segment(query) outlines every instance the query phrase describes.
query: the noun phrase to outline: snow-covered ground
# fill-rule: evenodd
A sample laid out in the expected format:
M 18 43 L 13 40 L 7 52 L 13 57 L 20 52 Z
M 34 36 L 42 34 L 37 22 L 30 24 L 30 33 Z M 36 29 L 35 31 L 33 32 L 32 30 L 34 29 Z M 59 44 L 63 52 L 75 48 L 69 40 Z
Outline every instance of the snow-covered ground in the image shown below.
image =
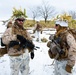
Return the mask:
M 54 75 L 54 65 L 51 65 L 53 61 L 53 59 L 50 59 L 48 55 L 48 47 L 46 46 L 47 42 L 46 43 L 38 42 L 35 41 L 35 37 L 33 40 L 33 41 L 36 46 L 40 47 L 40 49 L 35 50 L 35 56 L 33 60 L 31 58 L 30 61 L 30 70 L 29 75 Z M 10 65 L 8 64 L 10 64 L 9 60 L 9 56 L 7 54 L 2 57 L 0 57 L 0 75 L 10 75 Z M 41 33 L 41 38 L 45 37 L 46 38 L 49 40 L 48 37 L 49 39 L 50 34 L 54 34 L 55 32 L 56 31 L 52 31 L 48 30 L 49 31 L 43 31 L 42 35 Z M 32 33 L 32 30 L 27 30 L 31 33 Z M 34 37 L 34 34 L 31 34 L 31 37 L 33 35 Z M 3 31 L 5 31 L 4 28 Z M 20 73 L 19 75 L 21 75 Z M 1 25 L 0 27 L 1 28 Z M 1 33 L 1 30 L 0 31 Z

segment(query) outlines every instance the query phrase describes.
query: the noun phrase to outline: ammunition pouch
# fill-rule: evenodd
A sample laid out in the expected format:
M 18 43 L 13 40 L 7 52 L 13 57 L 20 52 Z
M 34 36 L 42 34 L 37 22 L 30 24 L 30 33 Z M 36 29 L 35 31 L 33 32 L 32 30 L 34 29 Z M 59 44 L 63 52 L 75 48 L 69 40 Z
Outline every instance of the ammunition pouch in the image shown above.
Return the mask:
M 68 57 L 68 50 L 66 49 L 61 49 L 60 53 L 57 48 L 57 45 L 53 42 L 49 41 L 47 44 L 49 48 L 48 53 L 50 58 L 54 59 L 59 52 L 59 58 L 58 56 L 57 60 L 64 59 Z
M 48 52 L 49 57 L 52 59 L 54 59 L 56 55 L 57 54 L 53 54 L 51 51 L 51 49 L 49 49 Z

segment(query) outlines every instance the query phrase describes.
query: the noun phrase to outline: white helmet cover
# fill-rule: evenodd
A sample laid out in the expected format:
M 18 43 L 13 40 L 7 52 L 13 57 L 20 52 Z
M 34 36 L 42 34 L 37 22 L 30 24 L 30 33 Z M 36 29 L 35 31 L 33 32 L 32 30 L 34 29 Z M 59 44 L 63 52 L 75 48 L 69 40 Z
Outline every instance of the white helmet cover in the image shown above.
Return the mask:
M 64 27 L 68 27 L 68 22 L 63 20 L 56 20 L 55 24 L 59 24 L 59 25 Z

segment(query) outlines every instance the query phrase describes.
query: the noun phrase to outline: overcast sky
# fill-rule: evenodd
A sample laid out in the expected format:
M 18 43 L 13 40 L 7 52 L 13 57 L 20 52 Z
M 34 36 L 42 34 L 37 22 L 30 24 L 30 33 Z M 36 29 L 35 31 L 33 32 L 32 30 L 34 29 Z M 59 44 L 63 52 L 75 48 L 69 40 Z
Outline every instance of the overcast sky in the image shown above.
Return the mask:
M 30 14 L 31 16 L 29 8 L 41 5 L 42 4 L 42 0 L 5 0 L 0 0 L 0 21 L 2 19 L 6 19 L 10 18 L 11 14 L 12 16 L 12 11 L 13 7 L 20 8 L 20 6 L 23 10 L 25 7 L 27 15 L 29 17 L 31 17 Z M 60 11 L 63 10 L 65 11 L 70 10 L 76 10 L 76 0 L 43 0 L 44 1 L 49 2 L 50 5 L 55 7 L 56 9 Z

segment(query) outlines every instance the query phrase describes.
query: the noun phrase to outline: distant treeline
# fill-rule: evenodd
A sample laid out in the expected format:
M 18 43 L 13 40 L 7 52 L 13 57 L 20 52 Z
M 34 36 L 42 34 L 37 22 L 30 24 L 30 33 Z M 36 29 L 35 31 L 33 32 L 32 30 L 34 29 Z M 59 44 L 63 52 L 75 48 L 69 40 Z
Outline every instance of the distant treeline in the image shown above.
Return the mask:
M 44 29 L 45 27 L 48 28 L 53 28 L 55 24 L 55 22 L 50 20 L 48 20 L 45 24 L 45 21 L 43 20 L 41 20 L 40 23 Z M 37 21 L 31 20 L 26 20 L 24 24 L 24 27 L 34 27 L 34 26 L 36 22 Z M 72 20 L 71 22 L 68 22 L 70 28 L 76 28 L 76 20 Z

